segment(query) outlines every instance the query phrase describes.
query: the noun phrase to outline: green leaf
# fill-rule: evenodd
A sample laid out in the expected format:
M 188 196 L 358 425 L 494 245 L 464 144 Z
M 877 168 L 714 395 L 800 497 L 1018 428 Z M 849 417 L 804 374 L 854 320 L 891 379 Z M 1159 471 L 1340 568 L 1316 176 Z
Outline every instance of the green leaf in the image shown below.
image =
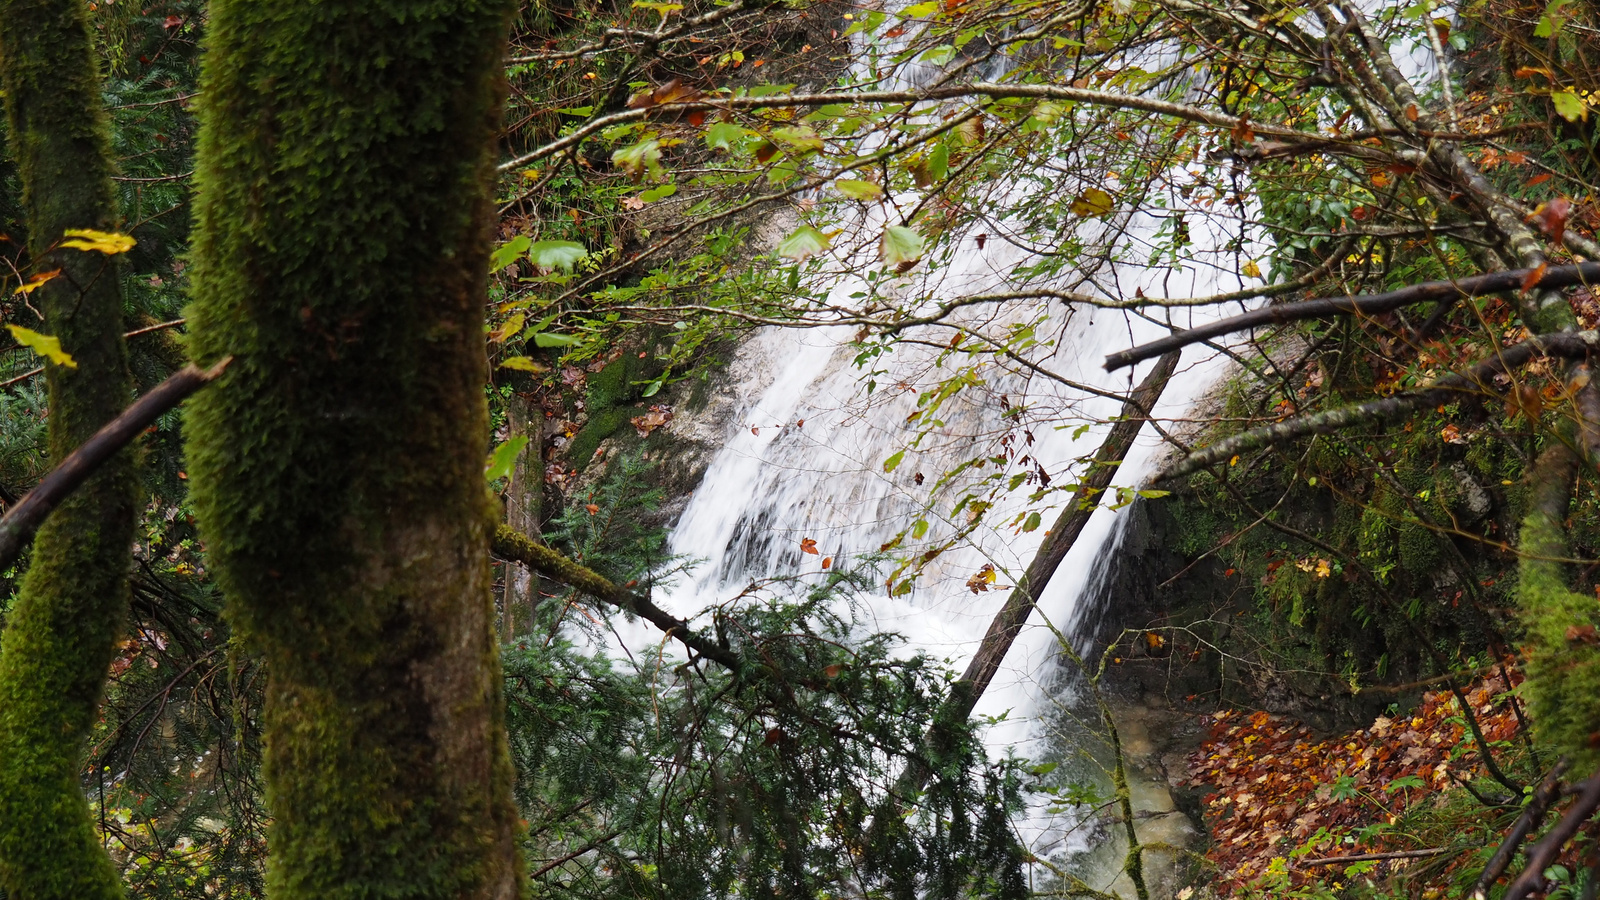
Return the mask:
M 884 194 L 883 189 L 878 185 L 868 181 L 852 179 L 840 179 L 835 182 L 835 188 L 842 194 L 851 199 L 866 201 L 880 199 Z
M 501 368 L 511 369 L 533 373 L 541 373 L 547 371 L 548 368 L 525 356 L 515 356 L 503 360 L 500 364 Z
M 1041 523 L 1041 516 L 1036 512 L 1031 512 L 1027 517 L 1022 527 L 1022 531 L 1026 533 L 1030 533 L 1039 527 Z
M 929 523 L 923 519 L 919 519 L 914 522 L 911 531 L 912 538 L 919 541 L 927 532 L 929 528 Z
M 772 131 L 772 137 L 789 148 L 791 153 L 803 153 L 822 149 L 824 145 L 820 136 L 811 128 L 803 126 L 790 126 L 778 128 Z
M 540 269 L 569 271 L 589 254 L 582 244 L 570 241 L 540 241 L 531 244 L 528 248 L 528 258 Z
M 733 123 L 722 122 L 714 124 L 707 130 L 704 140 L 708 149 L 715 151 L 721 151 L 732 152 L 742 148 L 749 133 L 745 128 Z
M 916 230 L 905 226 L 890 226 L 885 230 L 881 244 L 882 259 L 890 265 L 896 266 L 907 265 L 920 260 L 924 252 L 923 238 Z
M 901 450 L 892 455 L 884 462 L 883 466 L 884 472 L 892 472 L 900 465 L 903 460 L 905 455 L 905 451 Z
M 509 476 L 517 458 L 530 441 L 526 436 L 517 435 L 500 444 L 493 452 L 486 467 L 485 474 L 487 480 L 492 482 Z
M 945 44 L 930 49 L 922 54 L 919 61 L 928 65 L 941 66 L 949 62 L 955 54 L 955 49 L 953 45 Z
M 1072 213 L 1081 217 L 1098 217 L 1106 215 L 1112 210 L 1114 203 L 1112 196 L 1105 191 L 1097 188 L 1088 188 L 1078 198 L 1074 199 L 1069 208 Z
M 776 250 L 779 256 L 800 261 L 824 252 L 830 245 L 830 238 L 812 226 L 802 226 L 779 243 Z
M 30 348 L 53 363 L 69 368 L 76 368 L 77 364 L 72 357 L 61 349 L 59 338 L 55 336 L 45 335 L 17 325 L 7 325 L 8 330 L 19 343 Z
M 662 174 L 660 163 L 662 151 L 659 140 L 649 139 L 639 143 L 613 151 L 612 162 L 636 182 L 646 176 L 654 178 Z
M 664 384 L 664 379 L 658 378 L 645 387 L 641 394 L 641 398 L 649 398 L 655 396 L 662 388 Z
M 539 333 L 534 336 L 534 343 L 541 348 L 560 348 L 574 346 L 582 341 L 582 337 L 578 335 L 547 333 Z
M 512 262 L 526 252 L 531 244 L 530 239 L 524 235 L 518 235 L 495 250 L 491 255 L 490 266 L 491 273 L 496 273 L 502 270 Z
M 1586 118 L 1587 110 L 1583 100 L 1571 88 L 1560 91 L 1553 91 L 1550 96 L 1556 112 L 1569 122 L 1576 121 L 1582 118 Z
M 948 166 L 949 152 L 947 146 L 941 142 L 935 146 L 929 156 L 927 164 L 927 173 L 930 180 L 934 183 L 944 180 L 948 172 Z
M 657 12 L 664 18 L 672 12 L 680 11 L 685 7 L 680 3 L 654 2 L 647 2 L 647 0 L 635 0 L 632 4 L 633 8 L 646 9 Z
M 652 203 L 675 194 L 677 190 L 677 186 L 673 184 L 665 184 L 642 192 L 639 196 L 642 201 L 646 203 Z
M 933 2 L 925 2 L 906 7 L 903 11 L 903 15 L 913 18 L 926 18 L 934 15 L 938 12 L 939 6 L 938 0 L 933 0 Z
M 1426 788 L 1426 783 L 1418 776 L 1413 774 L 1394 779 L 1387 784 L 1383 789 L 1385 793 L 1393 793 L 1399 790 L 1410 788 Z
M 1555 36 L 1559 31 L 1564 23 L 1566 17 L 1559 14 L 1562 7 L 1566 6 L 1572 0 L 1553 0 L 1547 6 L 1534 30 L 1534 36 L 1538 38 L 1549 38 Z

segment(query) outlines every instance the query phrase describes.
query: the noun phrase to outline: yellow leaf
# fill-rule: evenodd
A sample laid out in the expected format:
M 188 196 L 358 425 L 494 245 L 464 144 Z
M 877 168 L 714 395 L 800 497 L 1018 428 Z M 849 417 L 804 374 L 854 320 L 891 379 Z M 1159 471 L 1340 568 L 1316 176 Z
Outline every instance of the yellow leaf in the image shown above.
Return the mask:
M 525 356 L 513 356 L 502 361 L 499 365 L 503 368 L 525 371 L 532 373 L 540 373 L 548 371 L 548 367 L 544 366 Z
M 64 232 L 66 239 L 59 246 L 86 251 L 96 251 L 109 255 L 114 255 L 126 252 L 136 244 L 132 237 L 118 233 L 106 232 L 89 229 L 69 229 Z
M 6 325 L 8 329 L 19 343 L 32 349 L 38 354 L 47 358 L 52 362 L 70 368 L 76 368 L 77 364 L 70 355 L 62 350 L 58 337 L 45 335 L 17 325 Z
M 46 283 L 58 276 L 62 270 L 58 269 L 36 274 L 25 283 L 14 290 L 12 294 L 29 294 Z
M 1099 217 L 1107 214 L 1113 209 L 1114 199 L 1110 194 L 1097 188 L 1090 188 L 1085 191 L 1070 204 L 1069 209 L 1075 215 L 1082 217 Z
M 1258 264 L 1253 260 L 1248 260 L 1242 267 L 1241 271 L 1244 276 L 1251 278 L 1261 278 L 1262 274 Z

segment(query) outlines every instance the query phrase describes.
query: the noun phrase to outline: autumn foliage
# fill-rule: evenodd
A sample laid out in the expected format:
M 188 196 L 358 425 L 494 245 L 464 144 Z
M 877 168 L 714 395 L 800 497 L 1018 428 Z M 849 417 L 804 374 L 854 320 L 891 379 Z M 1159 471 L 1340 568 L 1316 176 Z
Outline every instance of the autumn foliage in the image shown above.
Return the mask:
M 1421 839 L 1436 836 L 1406 825 L 1408 813 L 1427 803 L 1437 808 L 1448 802 L 1443 793 L 1489 777 L 1454 692 L 1442 690 L 1426 693 L 1415 710 L 1376 718 L 1369 727 L 1333 737 L 1319 737 L 1303 724 L 1264 712 L 1220 711 L 1211 716 L 1209 736 L 1190 759 L 1189 780 L 1212 790 L 1203 797 L 1205 821 L 1212 843 L 1206 855 L 1218 874 L 1214 886 L 1223 897 L 1266 879 L 1300 885 L 1311 879 L 1355 875 L 1393 875 L 1424 862 L 1448 864 L 1434 870 L 1431 882 L 1450 878 L 1449 873 L 1481 861 L 1467 852 L 1485 846 L 1452 847 Z M 1518 742 L 1519 710 L 1505 680 L 1520 684 L 1519 673 L 1499 670 L 1462 691 L 1486 743 L 1502 761 Z M 1369 854 L 1414 854 L 1379 860 L 1358 859 Z M 1358 869 L 1338 865 L 1347 856 Z M 1499 837 L 1485 834 L 1491 848 Z

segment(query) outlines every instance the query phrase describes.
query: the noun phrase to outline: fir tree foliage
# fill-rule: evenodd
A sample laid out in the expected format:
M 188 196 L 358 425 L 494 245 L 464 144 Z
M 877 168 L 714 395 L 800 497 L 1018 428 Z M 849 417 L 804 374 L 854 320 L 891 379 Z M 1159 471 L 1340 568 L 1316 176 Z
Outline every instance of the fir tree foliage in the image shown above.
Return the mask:
M 1022 852 L 1008 817 L 1020 808 L 1020 773 L 1009 761 L 988 759 L 972 722 L 942 722 L 937 757 L 925 756 L 924 735 L 952 684 L 952 672 L 922 654 L 907 654 L 898 635 L 870 631 L 860 598 L 872 579 L 834 571 L 815 584 L 782 581 L 749 592 L 714 611 L 712 627 L 719 640 L 751 663 L 735 674 L 703 661 L 688 665 L 666 645 L 619 652 L 607 635 L 620 626 L 580 597 L 557 592 L 538 609 L 535 628 L 505 651 L 508 722 L 519 804 L 530 825 L 525 842 L 536 897 L 564 898 L 618 895 L 670 898 L 783 897 L 859 894 L 897 898 L 1023 897 Z M 556 546 L 614 578 L 651 583 L 650 573 L 673 572 L 682 562 L 663 558 L 664 533 L 647 525 L 656 492 L 640 492 L 649 468 L 627 457 L 612 463 L 611 473 L 559 518 L 549 535 Z M 897 777 L 910 764 L 928 765 L 936 774 L 923 795 L 904 798 L 893 793 Z

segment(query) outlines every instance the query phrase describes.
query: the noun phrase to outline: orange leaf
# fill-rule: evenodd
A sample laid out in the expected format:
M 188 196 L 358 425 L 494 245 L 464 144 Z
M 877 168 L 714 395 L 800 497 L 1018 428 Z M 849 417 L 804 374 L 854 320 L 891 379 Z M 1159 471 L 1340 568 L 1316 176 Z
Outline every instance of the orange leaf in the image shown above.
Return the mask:
M 832 563 L 832 556 L 823 558 L 821 565 L 821 568 L 825 570 L 830 568 Z
M 1521 284 L 1521 290 L 1526 291 L 1531 290 L 1544 276 L 1548 268 L 1548 263 L 1541 262 L 1539 266 L 1529 272 L 1524 278 Z
M 1528 217 L 1528 221 L 1538 225 L 1556 244 L 1563 240 L 1565 227 L 1572 210 L 1572 202 L 1564 197 L 1558 197 L 1539 205 Z
M 801 542 L 801 549 L 803 553 L 815 555 L 819 555 L 815 540 L 810 538 L 803 538 Z
M 1536 186 L 1550 180 L 1553 176 L 1549 173 L 1541 173 L 1529 179 L 1526 183 L 1529 186 Z

